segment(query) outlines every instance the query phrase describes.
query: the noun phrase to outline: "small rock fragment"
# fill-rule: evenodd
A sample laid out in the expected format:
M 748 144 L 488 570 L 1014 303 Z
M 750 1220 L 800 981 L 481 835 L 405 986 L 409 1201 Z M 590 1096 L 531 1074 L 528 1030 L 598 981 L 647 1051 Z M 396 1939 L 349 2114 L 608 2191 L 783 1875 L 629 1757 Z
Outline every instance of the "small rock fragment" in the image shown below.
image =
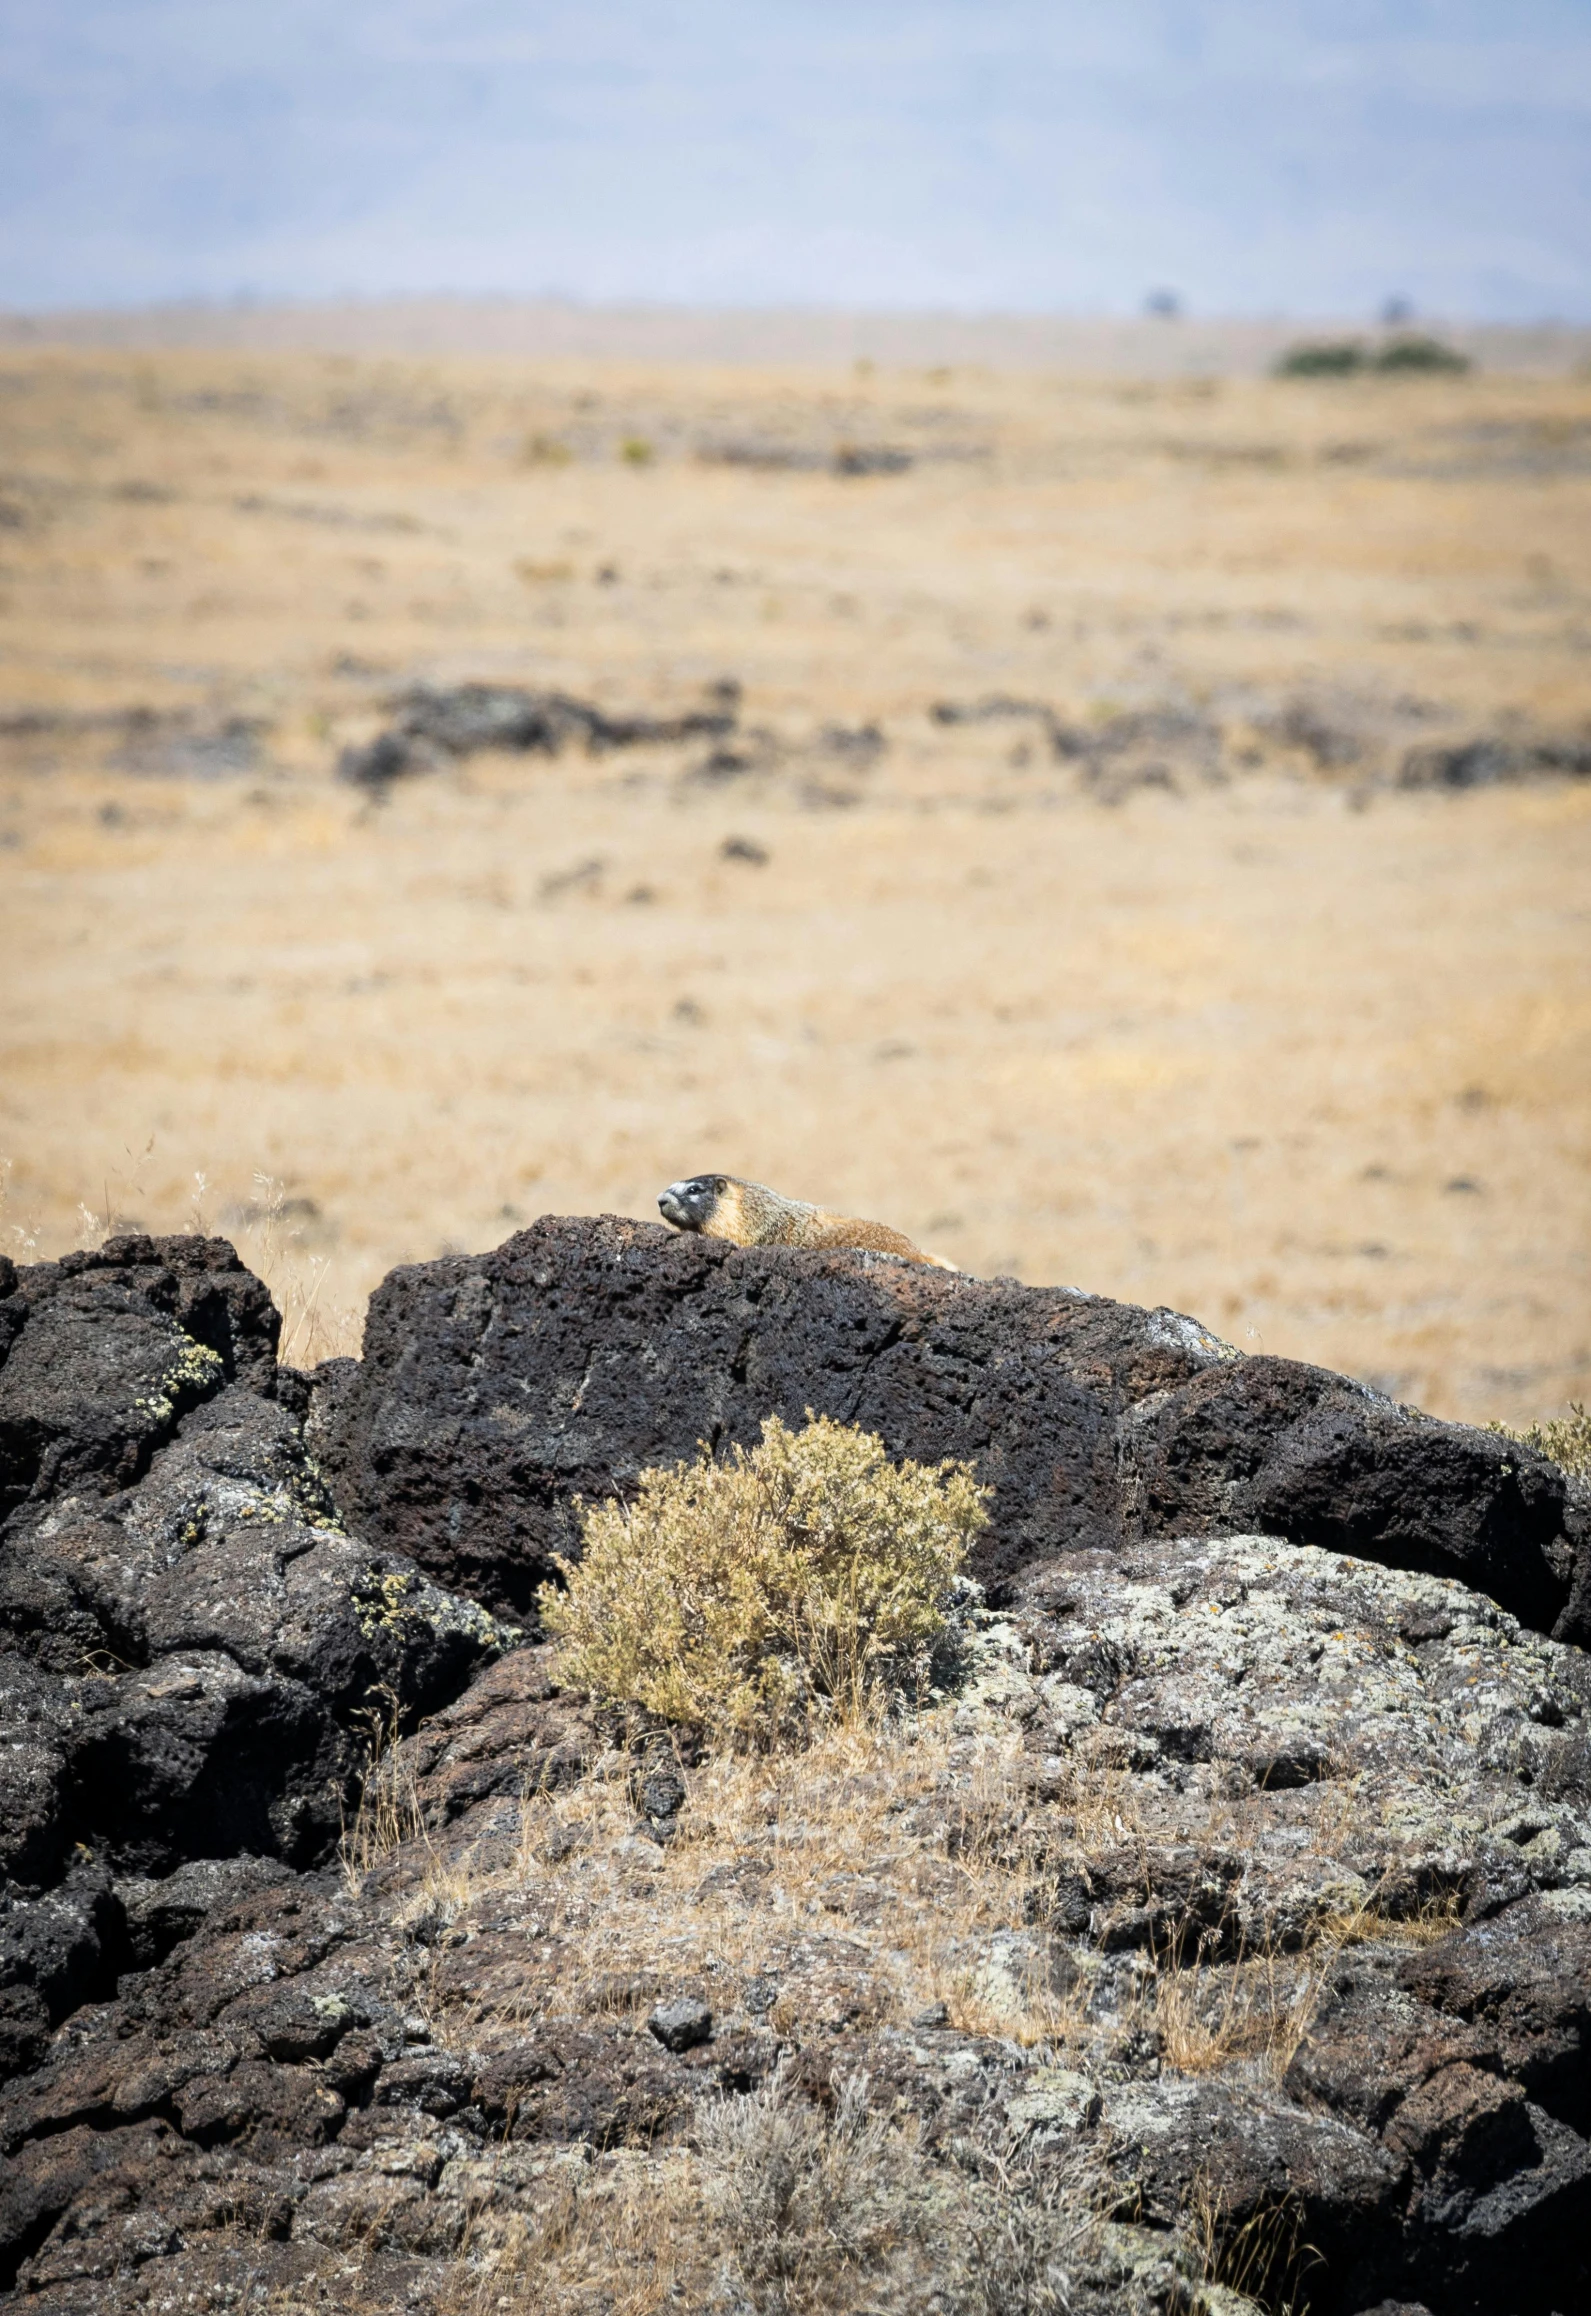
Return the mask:
M 674 2054 L 682 2053 L 707 2041 L 712 2034 L 713 2018 L 709 2006 L 699 1998 L 684 1996 L 656 2006 L 648 2018 L 648 2028 L 657 2041 Z

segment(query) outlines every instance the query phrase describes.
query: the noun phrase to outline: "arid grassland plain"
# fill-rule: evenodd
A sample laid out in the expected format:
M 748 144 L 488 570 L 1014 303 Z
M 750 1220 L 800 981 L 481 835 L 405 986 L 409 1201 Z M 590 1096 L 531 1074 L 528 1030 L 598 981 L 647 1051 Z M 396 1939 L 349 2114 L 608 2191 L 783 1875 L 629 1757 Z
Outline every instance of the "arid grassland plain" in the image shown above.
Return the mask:
M 0 1120 L 5 1251 L 42 1256 L 128 1226 L 224 1229 L 274 1282 L 300 1359 L 356 1345 L 364 1295 L 393 1263 L 491 1244 L 540 1211 L 650 1213 L 665 1182 L 718 1167 L 901 1229 L 964 1267 L 1189 1309 L 1236 1342 L 1345 1369 L 1443 1415 L 1522 1421 L 1591 1393 L 1591 383 L 1577 375 L 1130 378 L 989 367 L 493 358 L 11 343 L 0 349 Z M 617 717 L 716 717 L 718 731 L 524 752 L 418 747 L 394 778 L 338 779 L 338 760 L 404 719 L 403 695 L 471 682 L 560 693 Z

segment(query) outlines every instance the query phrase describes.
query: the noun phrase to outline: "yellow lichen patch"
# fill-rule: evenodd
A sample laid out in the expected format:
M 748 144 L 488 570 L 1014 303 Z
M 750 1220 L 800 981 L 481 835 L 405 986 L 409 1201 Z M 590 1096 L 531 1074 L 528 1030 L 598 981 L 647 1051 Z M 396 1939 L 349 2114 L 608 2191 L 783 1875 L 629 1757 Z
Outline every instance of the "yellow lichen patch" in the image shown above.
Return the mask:
M 134 1407 L 162 1427 L 174 1418 L 179 1400 L 192 1396 L 202 1396 L 223 1380 L 225 1363 L 215 1351 L 184 1335 L 179 1353 L 162 1374 L 153 1391 L 136 1399 Z

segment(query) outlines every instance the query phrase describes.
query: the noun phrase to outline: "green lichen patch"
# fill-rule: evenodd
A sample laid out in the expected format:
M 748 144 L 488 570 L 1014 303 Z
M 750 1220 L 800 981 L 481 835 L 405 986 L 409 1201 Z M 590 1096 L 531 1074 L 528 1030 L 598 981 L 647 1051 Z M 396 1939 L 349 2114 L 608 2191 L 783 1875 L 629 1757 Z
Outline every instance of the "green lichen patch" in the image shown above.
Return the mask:
M 384 1638 L 406 1646 L 421 1626 L 440 1636 L 458 1635 L 468 1639 L 490 1656 L 519 1645 L 525 1637 L 522 1628 L 504 1623 L 473 1602 L 444 1590 L 411 1567 L 384 1567 L 374 1563 L 352 1587 L 351 1598 L 361 1634 L 368 1642 Z
M 224 1381 L 224 1364 L 218 1353 L 179 1332 L 177 1351 L 154 1385 L 132 1402 L 137 1413 L 147 1418 L 153 1428 L 163 1429 L 174 1421 L 182 1406 L 192 1406 L 213 1392 Z

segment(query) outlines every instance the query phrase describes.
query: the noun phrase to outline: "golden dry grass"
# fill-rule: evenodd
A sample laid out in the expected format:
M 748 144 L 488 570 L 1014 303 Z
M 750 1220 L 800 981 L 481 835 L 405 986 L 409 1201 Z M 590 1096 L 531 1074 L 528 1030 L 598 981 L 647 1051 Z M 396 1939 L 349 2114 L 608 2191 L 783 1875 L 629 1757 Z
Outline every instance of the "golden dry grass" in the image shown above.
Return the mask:
M 1370 802 L 1290 765 L 1190 796 L 1141 795 L 1114 811 L 1066 793 L 1010 727 L 938 728 L 929 703 L 1007 690 L 1085 717 L 1141 702 L 1420 697 L 1477 730 L 1509 711 L 1559 731 L 1585 719 L 1591 633 L 1591 385 L 1572 379 L 1131 383 L 958 370 L 870 372 L 44 348 L 0 354 L 0 712 L 106 717 L 136 706 L 269 722 L 252 772 L 176 778 L 134 732 L 73 722 L 0 740 L 0 1131 L 11 1247 L 51 1252 L 117 1219 L 229 1228 L 284 1292 L 299 1358 L 353 1342 L 367 1290 L 393 1262 L 489 1243 L 542 1210 L 649 1213 L 662 1183 L 710 1164 L 896 1224 L 963 1265 L 1189 1308 L 1238 1342 L 1350 1369 L 1444 1413 L 1528 1421 L 1591 1393 L 1591 792 L 1586 784 Z M 369 808 L 330 777 L 337 746 L 372 730 L 384 692 L 417 677 L 499 676 L 638 707 L 693 705 L 705 681 L 741 678 L 748 719 L 803 745 L 827 723 L 881 722 L 890 752 L 860 780 L 807 753 L 788 781 L 691 788 L 680 751 L 470 764 Z M 905 441 L 924 453 L 909 473 L 861 480 L 703 464 L 701 446 L 776 438 L 803 446 Z M 802 802 L 812 770 L 862 799 L 844 811 Z M 761 868 L 722 857 L 737 833 L 769 853 Z
M 874 2029 L 928 2026 L 936 2003 L 950 2028 L 1025 2046 L 1036 2064 L 1108 2082 L 1125 2053 L 1152 2047 L 1174 2073 L 1282 2080 L 1346 1947 L 1423 1944 L 1454 1928 L 1453 1906 L 1438 1900 L 1399 1920 L 1367 1907 L 1321 1916 L 1297 1947 L 1220 1955 L 1188 1939 L 1112 1961 L 1080 1947 L 1060 1973 L 1042 1927 L 1050 1878 L 1095 1850 L 1143 1843 L 1128 1779 L 1088 1740 L 1071 1757 L 1063 1790 L 1036 1810 L 1019 1729 L 984 1709 L 950 1706 L 900 1719 L 863 1713 L 795 1752 L 711 1756 L 686 1774 L 690 1800 L 666 1849 L 637 1838 L 631 1758 L 615 1751 L 574 1791 L 526 1798 L 517 1849 L 473 1853 L 445 1828 L 423 1833 L 403 1748 L 383 1754 L 349 1849 L 352 1887 L 405 1844 L 417 1864 L 395 1919 L 449 1929 L 441 1951 L 484 1932 L 491 1960 L 415 1996 L 434 2042 L 470 2049 L 550 2024 L 642 2019 L 656 2001 L 689 1987 L 723 2019 L 770 1967 L 779 1989 L 766 2023 L 796 2052 L 839 2052 L 835 2112 L 827 2117 L 801 2096 L 796 2059 L 751 2099 L 704 2092 L 692 2130 L 649 2149 L 559 2150 L 527 2215 L 487 2226 L 459 2265 L 459 2316 L 506 2306 L 539 2316 L 595 2306 L 630 2316 L 706 2302 L 713 2276 L 736 2273 L 758 2311 L 866 2309 L 936 2287 L 965 2316 L 1065 2307 L 1044 2279 L 1096 2239 L 1102 2212 L 1123 2202 L 1084 2143 L 1047 2175 L 1033 2169 L 1018 2125 L 992 2136 L 971 2169 L 925 2155 L 913 2116 L 884 2100 L 869 2114 L 864 2076 Z M 1184 2218 L 1190 2270 L 1276 2305 L 1306 2261 L 1286 2208 L 1236 2228 L 1201 2187 Z M 1181 1837 L 1217 1848 L 1240 1828 L 1216 1793 L 1186 1803 Z M 1349 1812 L 1316 1828 L 1315 1846 L 1330 1855 L 1349 1829 Z M 1256 1822 L 1278 1799 L 1256 1792 L 1240 1806 Z
M 1148 2034 L 1179 2072 L 1201 2074 L 1253 2057 L 1278 2081 L 1303 2039 L 1340 1955 L 1355 1945 L 1424 1946 L 1455 1928 L 1456 1900 L 1440 1896 L 1403 1915 L 1365 1904 L 1321 1912 L 1286 1944 L 1262 1935 L 1253 1947 L 1191 1927 L 1142 1948 L 1125 2008 L 1096 2011 L 1095 1961 L 1051 1979 L 1046 1923 L 1058 1877 L 1137 1848 L 1153 1881 L 1155 1854 L 1109 1744 L 1078 1740 L 1061 1789 L 1036 1809 L 1019 1730 L 981 1709 L 968 1719 L 952 1705 L 902 1716 L 862 1710 L 793 1751 L 711 1754 L 683 1775 L 689 1802 L 666 1846 L 647 1837 L 636 1814 L 633 1756 L 614 1750 L 572 1792 L 526 1796 L 513 1855 L 496 1839 L 486 1855 L 424 1824 L 404 1748 L 381 1748 L 343 1851 L 350 1890 L 406 1844 L 423 1864 L 398 1918 L 492 1921 L 505 1893 L 531 1898 L 535 1929 L 515 1972 L 494 1974 L 482 1999 L 451 1997 L 431 2014 L 432 2031 L 446 2042 L 547 2019 L 642 2015 L 669 1990 L 689 1985 L 718 2012 L 733 2008 L 775 1948 L 788 1949 L 769 2025 L 800 2040 L 817 2031 L 906 2025 L 937 2003 L 957 2031 L 1003 2037 L 1091 2069 L 1109 2061 L 1118 2043 Z M 1240 1829 L 1217 1795 L 1186 1800 L 1178 1838 L 1214 1853 Z M 1349 1832 L 1347 1816 L 1314 1828 L 1306 1853 L 1335 1861 Z M 1251 1836 L 1271 1798 L 1259 1793 L 1247 1804 Z

